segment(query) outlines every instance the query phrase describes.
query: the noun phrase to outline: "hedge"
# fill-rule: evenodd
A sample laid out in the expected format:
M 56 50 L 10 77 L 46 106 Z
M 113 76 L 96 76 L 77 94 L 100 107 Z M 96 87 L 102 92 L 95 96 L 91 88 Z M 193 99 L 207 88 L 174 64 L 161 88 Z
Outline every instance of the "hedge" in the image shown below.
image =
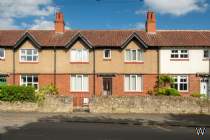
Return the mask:
M 23 101 L 34 102 L 36 101 L 35 94 L 35 89 L 32 87 L 21 86 L 11 85 L 1 85 L 0 88 L 0 100 L 5 101 L 11 101 L 9 102 L 18 101 Z

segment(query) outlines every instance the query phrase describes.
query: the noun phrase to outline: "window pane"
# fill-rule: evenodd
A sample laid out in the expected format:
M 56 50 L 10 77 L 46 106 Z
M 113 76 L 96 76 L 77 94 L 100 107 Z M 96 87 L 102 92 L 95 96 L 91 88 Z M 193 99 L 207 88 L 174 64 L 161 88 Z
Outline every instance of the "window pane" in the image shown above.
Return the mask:
M 83 50 L 82 52 L 83 60 L 84 62 L 88 62 L 88 58 L 89 60 L 88 55 L 89 54 L 88 50 Z
M 27 61 L 32 61 L 32 56 L 27 56 Z
M 21 50 L 21 55 L 25 55 L 25 50 Z
M 36 49 L 34 49 L 33 52 L 34 55 L 37 55 L 38 54 L 38 50 Z
M 0 57 L 4 57 L 4 49 L 0 48 Z
M 76 89 L 76 76 L 71 76 L 71 83 L 70 81 L 71 87 L 71 91 L 75 91 Z
M 131 90 L 136 90 L 136 76 L 131 76 Z
M 136 60 L 136 55 L 137 57 L 136 51 L 137 50 L 132 50 L 132 60 Z
M 21 76 L 21 81 L 22 83 L 26 83 L 27 81 L 26 80 L 26 76 Z
M 83 91 L 88 91 L 88 76 L 83 76 Z
M 129 77 L 130 76 L 126 75 L 124 81 L 124 85 L 125 91 L 129 91 L 130 90 L 129 83 L 130 85 Z
M 130 50 L 126 50 L 126 61 L 131 61 L 131 51 Z
M 110 50 L 104 50 L 104 54 L 105 58 L 110 58 Z
M 32 76 L 28 76 L 27 78 L 27 82 L 32 82 Z
M 137 86 L 136 84 L 137 89 L 135 90 L 140 91 L 142 90 L 142 77 L 141 76 L 137 76 Z
M 26 61 L 26 56 L 21 56 L 21 61 Z
M 209 51 L 208 50 L 204 50 L 204 56 L 202 57 L 207 58 L 209 57 Z
M 38 56 L 33 56 L 33 61 L 37 61 L 38 60 Z
M 36 82 L 38 82 L 38 76 L 34 76 L 34 77 L 33 81 Z
M 76 89 L 77 91 L 81 91 L 82 89 L 82 75 L 81 77 L 80 75 L 76 77 Z
M 143 61 L 143 51 L 142 50 L 138 50 L 138 59 L 137 57 L 138 61 Z
M 32 50 L 30 49 L 28 50 L 27 51 L 27 55 L 32 55 Z

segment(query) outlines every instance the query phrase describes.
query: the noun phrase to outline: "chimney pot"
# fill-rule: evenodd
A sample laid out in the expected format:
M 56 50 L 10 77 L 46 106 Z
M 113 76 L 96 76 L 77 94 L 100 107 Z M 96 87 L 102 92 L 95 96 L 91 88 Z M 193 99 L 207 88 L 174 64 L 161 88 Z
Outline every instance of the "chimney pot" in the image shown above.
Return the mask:
M 65 28 L 64 17 L 62 12 L 58 11 L 57 13 L 56 11 L 55 20 L 55 32 L 58 33 L 64 33 L 65 32 Z
M 147 14 L 147 19 L 145 27 L 146 28 L 146 32 L 151 33 L 156 33 L 156 21 L 155 12 L 151 11 L 148 11 Z

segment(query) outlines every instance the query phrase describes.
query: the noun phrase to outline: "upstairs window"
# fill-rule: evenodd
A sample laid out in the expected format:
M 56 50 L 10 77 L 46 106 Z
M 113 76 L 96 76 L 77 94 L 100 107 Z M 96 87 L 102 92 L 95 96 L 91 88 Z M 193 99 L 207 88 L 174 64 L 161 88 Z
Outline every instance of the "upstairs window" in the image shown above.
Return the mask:
M 171 58 L 174 59 L 188 59 L 189 57 L 188 50 L 184 49 L 178 50 L 179 49 L 175 49 L 171 50 Z
M 89 60 L 89 51 L 86 49 L 72 49 L 70 55 L 70 61 L 73 62 L 88 62 Z
M 143 51 L 139 49 L 127 49 L 125 53 L 125 61 L 128 62 L 142 62 L 143 60 Z
M 105 49 L 104 52 L 104 56 L 103 54 L 104 59 L 111 59 L 111 50 L 109 49 Z
M 20 62 L 38 62 L 38 50 L 36 49 L 21 49 L 20 52 Z
M 5 59 L 5 49 L 4 48 L 0 48 L 0 59 Z
M 38 76 L 36 75 L 21 75 L 20 84 L 20 85 L 29 86 L 33 86 L 37 91 L 38 89 L 38 84 L 39 86 L 38 81 Z
M 206 49 L 206 50 L 203 51 L 203 58 L 207 59 L 210 58 L 210 51 Z

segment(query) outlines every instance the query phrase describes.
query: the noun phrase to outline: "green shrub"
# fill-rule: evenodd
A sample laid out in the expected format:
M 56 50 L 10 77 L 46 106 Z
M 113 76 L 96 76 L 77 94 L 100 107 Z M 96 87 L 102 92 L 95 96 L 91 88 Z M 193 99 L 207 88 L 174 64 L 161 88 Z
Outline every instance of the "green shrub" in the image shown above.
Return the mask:
M 201 97 L 201 94 L 199 93 L 192 93 L 191 96 L 194 97 Z
M 32 87 L 21 86 L 11 85 L 4 85 L 0 86 L 0 100 L 5 101 L 11 101 L 9 102 L 16 101 L 25 101 L 34 102 L 35 100 L 35 89 Z
M 58 95 L 58 90 L 55 86 L 51 85 L 47 85 L 49 86 L 46 86 L 40 89 L 36 94 L 36 101 L 39 102 L 37 103 L 41 105 L 45 99 L 45 96 L 48 95 Z
M 169 96 L 180 96 L 180 94 L 176 89 L 172 88 L 159 88 L 156 95 L 160 95 Z

